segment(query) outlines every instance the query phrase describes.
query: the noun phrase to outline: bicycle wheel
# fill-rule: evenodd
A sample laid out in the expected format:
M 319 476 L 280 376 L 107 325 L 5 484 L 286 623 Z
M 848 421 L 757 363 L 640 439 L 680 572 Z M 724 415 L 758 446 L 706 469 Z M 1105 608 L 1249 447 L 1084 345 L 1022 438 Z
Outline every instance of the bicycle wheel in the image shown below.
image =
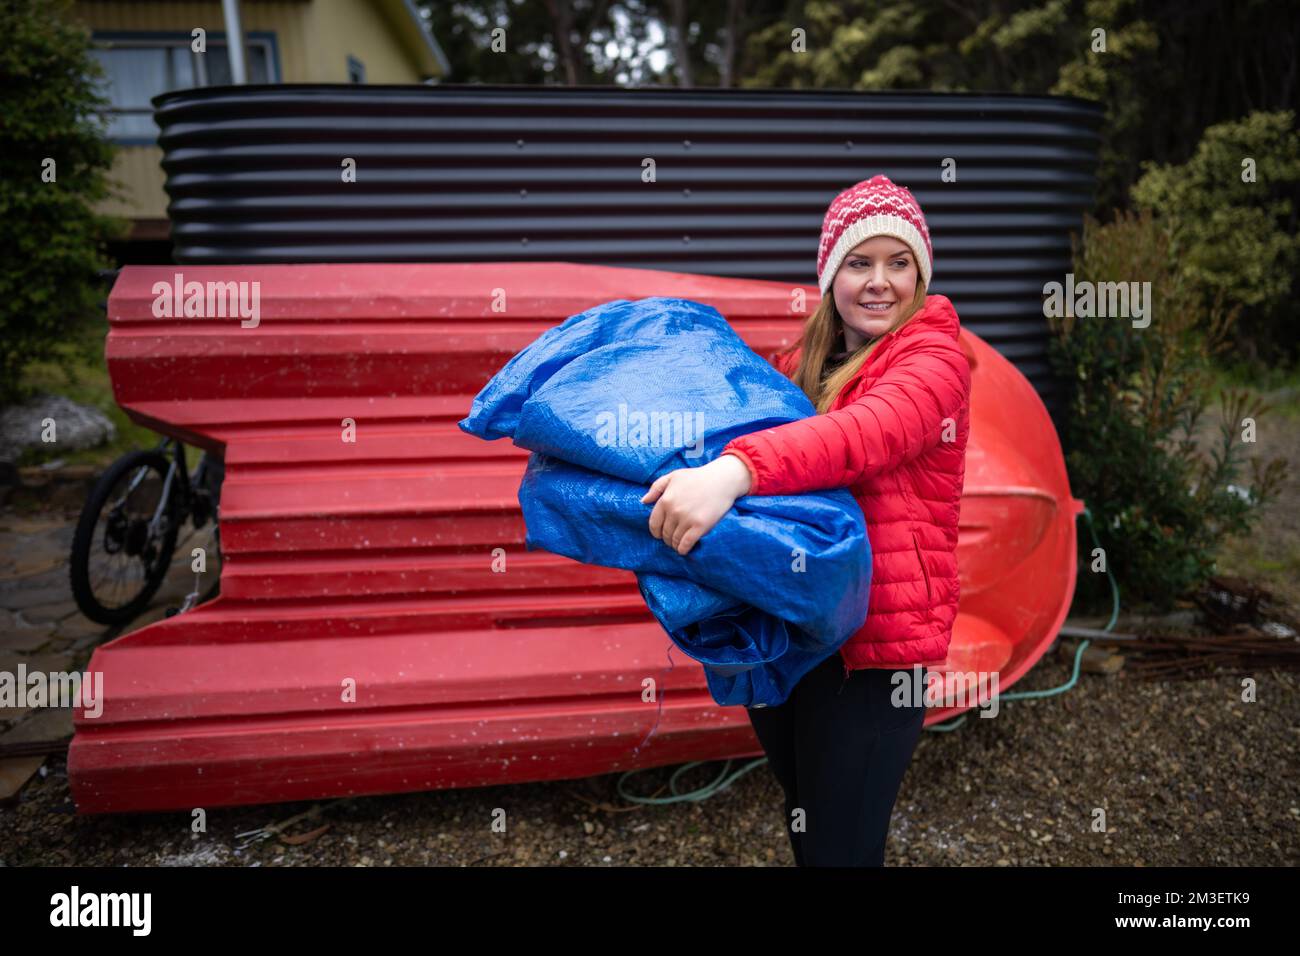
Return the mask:
M 72 590 L 77 605 L 89 619 L 108 626 L 128 623 L 145 609 L 166 576 L 176 544 L 181 518 L 174 478 L 166 503 L 161 500 L 171 462 L 156 451 L 135 451 L 117 459 L 99 479 L 85 502 L 73 539 L 70 574 Z

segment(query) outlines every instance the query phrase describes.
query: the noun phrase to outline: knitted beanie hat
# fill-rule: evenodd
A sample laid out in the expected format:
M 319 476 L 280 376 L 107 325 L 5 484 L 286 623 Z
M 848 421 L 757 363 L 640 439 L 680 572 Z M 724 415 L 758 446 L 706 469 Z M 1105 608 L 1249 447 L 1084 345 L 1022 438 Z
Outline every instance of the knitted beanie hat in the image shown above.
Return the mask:
M 907 188 L 895 184 L 885 175 L 876 175 L 841 192 L 830 204 L 824 217 L 817 263 L 818 284 L 823 295 L 827 293 L 844 258 L 860 243 L 875 236 L 890 236 L 907 244 L 912 249 L 922 279 L 928 290 L 932 272 L 932 250 L 928 227 L 920 206 Z

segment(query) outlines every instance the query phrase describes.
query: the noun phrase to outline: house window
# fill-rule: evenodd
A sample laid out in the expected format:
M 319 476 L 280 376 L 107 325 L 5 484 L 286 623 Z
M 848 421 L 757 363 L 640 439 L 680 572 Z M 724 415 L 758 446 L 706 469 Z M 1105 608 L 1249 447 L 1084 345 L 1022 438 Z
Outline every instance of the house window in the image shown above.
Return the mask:
M 153 120 L 151 98 L 167 91 L 210 85 L 225 85 L 231 83 L 227 40 L 209 33 L 204 54 L 193 52 L 190 34 L 151 36 L 144 38 L 126 38 L 96 34 L 93 53 L 104 70 L 106 81 L 105 94 L 111 104 L 107 114 L 109 136 L 115 143 L 150 144 L 156 141 L 158 130 Z M 269 83 L 280 81 L 273 33 L 245 36 L 247 78 L 249 83 Z
M 350 54 L 347 58 L 348 77 L 350 83 L 357 84 L 365 84 L 365 66 L 360 60 Z

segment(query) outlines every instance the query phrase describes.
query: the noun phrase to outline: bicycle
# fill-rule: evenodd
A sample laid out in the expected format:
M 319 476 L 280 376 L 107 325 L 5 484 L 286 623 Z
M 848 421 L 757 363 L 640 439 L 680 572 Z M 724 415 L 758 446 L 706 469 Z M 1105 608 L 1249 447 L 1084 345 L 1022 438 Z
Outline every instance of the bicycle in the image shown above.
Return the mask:
M 76 604 L 88 619 L 104 625 L 124 625 L 144 611 L 168 574 L 181 525 L 189 518 L 196 530 L 213 521 L 214 556 L 219 555 L 219 503 L 224 471 L 223 459 L 204 452 L 192 474 L 187 472 L 182 442 L 165 437 L 155 449 L 129 452 L 112 463 L 94 485 L 82 509 L 72 543 L 70 577 Z M 197 587 L 179 611 L 184 612 L 197 602 Z M 99 575 L 91 562 L 98 557 L 109 570 Z M 214 584 L 205 601 L 217 591 Z

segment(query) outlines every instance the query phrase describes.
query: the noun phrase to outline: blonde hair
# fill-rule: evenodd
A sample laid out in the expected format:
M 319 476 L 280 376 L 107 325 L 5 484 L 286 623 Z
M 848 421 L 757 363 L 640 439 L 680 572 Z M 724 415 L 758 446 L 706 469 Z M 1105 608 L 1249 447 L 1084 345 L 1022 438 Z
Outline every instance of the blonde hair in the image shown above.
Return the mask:
M 793 348 L 803 347 L 800 360 L 792 379 L 812 402 L 820 415 L 825 413 L 845 386 L 861 369 L 865 362 L 884 335 L 902 328 L 924 305 L 927 293 L 925 282 L 918 276 L 915 295 L 897 322 L 885 333 L 862 345 L 823 381 L 823 370 L 829 357 L 833 352 L 843 329 L 843 321 L 837 310 L 831 290 L 823 295 L 818 306 L 806 321 L 800 339 Z

